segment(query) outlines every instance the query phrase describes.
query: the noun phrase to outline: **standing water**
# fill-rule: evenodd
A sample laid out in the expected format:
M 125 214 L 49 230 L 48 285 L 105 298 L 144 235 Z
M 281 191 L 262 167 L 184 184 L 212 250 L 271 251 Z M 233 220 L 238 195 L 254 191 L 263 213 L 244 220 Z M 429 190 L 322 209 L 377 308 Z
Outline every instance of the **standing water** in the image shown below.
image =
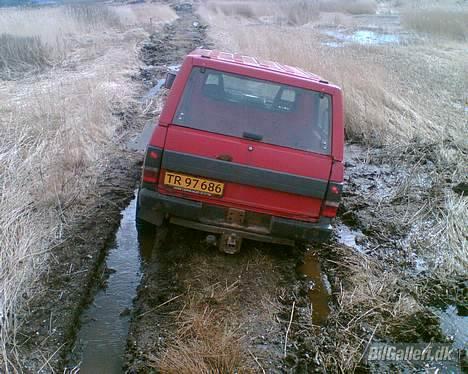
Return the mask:
M 310 251 L 305 254 L 304 263 L 299 266 L 297 270 L 306 276 L 309 282 L 309 287 L 308 296 L 312 306 L 312 322 L 317 325 L 322 325 L 327 320 L 330 309 L 328 305 L 329 297 L 329 286 L 328 281 L 324 275 L 321 272 L 319 260 L 316 254 Z
M 141 262 L 139 251 L 138 238 L 134 219 L 136 199 L 134 199 L 124 211 L 116 236 L 114 246 L 110 249 L 106 261 L 106 266 L 111 272 L 105 287 L 97 293 L 92 304 L 84 311 L 81 321 L 81 328 L 77 337 L 77 349 L 80 365 L 80 373 L 98 373 L 102 374 L 122 372 L 123 358 L 125 350 L 130 318 L 129 313 L 141 276 L 140 266 Z

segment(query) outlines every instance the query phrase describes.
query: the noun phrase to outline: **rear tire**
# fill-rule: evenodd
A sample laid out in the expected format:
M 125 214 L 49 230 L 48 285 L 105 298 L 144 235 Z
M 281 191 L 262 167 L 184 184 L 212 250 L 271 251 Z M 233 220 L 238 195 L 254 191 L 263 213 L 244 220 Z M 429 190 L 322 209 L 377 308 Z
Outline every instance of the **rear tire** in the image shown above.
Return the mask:
M 140 232 L 154 230 L 156 226 L 150 223 L 139 218 L 139 206 L 140 206 L 139 202 L 139 198 L 140 190 L 138 190 L 136 203 L 135 214 L 135 225 L 138 231 Z

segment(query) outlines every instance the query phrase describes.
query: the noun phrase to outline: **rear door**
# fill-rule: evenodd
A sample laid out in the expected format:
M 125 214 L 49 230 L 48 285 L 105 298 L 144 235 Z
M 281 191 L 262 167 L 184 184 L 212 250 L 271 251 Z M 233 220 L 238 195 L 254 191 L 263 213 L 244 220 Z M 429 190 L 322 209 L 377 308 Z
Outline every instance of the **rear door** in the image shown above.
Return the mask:
M 330 147 L 331 97 L 320 93 L 208 69 L 194 68 L 187 83 L 176 113 L 168 129 L 162 163 L 163 174 L 160 179 L 159 192 L 226 206 L 304 220 L 313 220 L 319 217 L 322 203 L 326 192 L 332 161 Z

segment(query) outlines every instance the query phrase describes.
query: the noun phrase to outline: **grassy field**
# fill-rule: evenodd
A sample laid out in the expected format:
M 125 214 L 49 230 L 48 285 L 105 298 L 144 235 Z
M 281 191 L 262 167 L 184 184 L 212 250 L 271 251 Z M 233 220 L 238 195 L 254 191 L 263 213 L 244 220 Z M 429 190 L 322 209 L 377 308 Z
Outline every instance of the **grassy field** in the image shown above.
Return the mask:
M 0 9 L 0 88 L 0 371 L 7 370 L 7 360 L 15 355 L 16 316 L 21 313 L 27 302 L 38 292 L 36 279 L 47 271 L 48 252 L 52 247 L 67 239 L 64 234 L 78 212 L 82 213 L 87 199 L 92 199 L 96 178 L 102 173 L 110 156 L 123 135 L 124 119 L 116 115 L 136 106 L 138 86 L 130 77 L 137 73 L 138 61 L 135 45 L 162 24 L 176 18 L 174 11 L 166 5 L 142 4 L 121 6 L 75 5 L 31 9 L 25 8 Z

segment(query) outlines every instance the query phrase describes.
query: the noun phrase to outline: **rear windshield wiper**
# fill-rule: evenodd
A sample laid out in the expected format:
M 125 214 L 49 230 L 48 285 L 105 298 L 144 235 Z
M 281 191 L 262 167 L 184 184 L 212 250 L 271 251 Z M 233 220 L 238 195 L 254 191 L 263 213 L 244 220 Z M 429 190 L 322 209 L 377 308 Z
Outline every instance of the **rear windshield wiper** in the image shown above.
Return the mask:
M 257 141 L 261 141 L 263 138 L 263 136 L 261 135 L 256 134 L 247 132 L 243 132 L 243 136 L 244 138 L 253 140 Z

